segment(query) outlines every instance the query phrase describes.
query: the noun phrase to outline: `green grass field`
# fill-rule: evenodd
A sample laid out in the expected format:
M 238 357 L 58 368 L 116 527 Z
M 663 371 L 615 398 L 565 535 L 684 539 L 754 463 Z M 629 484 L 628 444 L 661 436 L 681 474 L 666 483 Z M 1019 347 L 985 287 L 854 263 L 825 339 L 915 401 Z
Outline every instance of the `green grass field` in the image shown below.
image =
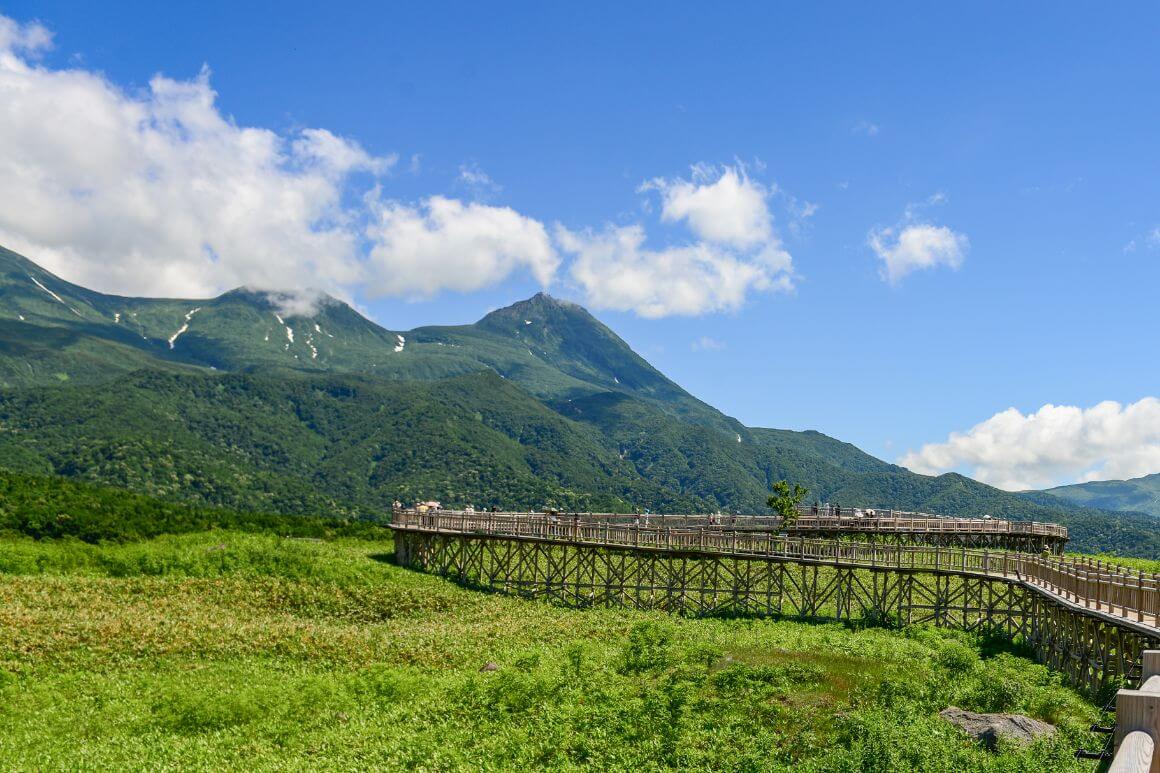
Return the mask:
M 0 539 L 0 764 L 4 770 L 82 769 L 456 769 L 577 768 L 645 770 L 672 767 L 759 770 L 1092 770 L 1071 757 L 1078 745 L 1098 746 L 1085 728 L 1101 714 L 1040 665 L 964 635 L 930 629 L 892 631 L 778 621 L 691 619 L 613 609 L 579 611 L 470 590 L 389 564 L 390 538 L 296 539 L 224 530 L 101 545 L 13 536 Z M 974 710 L 1022 712 L 1060 725 L 1061 733 L 1026 750 L 984 751 L 936 715 L 950 704 Z M 480 672 L 491 661 L 499 670 Z

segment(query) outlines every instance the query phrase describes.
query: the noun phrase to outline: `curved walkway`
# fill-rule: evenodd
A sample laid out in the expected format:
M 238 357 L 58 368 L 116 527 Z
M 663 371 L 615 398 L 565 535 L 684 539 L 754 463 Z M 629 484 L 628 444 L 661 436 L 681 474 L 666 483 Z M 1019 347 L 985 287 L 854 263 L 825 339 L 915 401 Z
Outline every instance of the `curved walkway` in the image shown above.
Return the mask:
M 717 516 L 652 516 L 647 520 L 631 516 L 478 513 L 458 511 L 421 512 L 396 510 L 391 528 L 397 531 L 554 543 L 639 552 L 721 556 L 850 568 L 946 574 L 994 580 L 1021 585 L 1076 612 L 1099 618 L 1149 636 L 1160 637 L 1160 575 L 1095 560 L 971 548 L 905 544 L 870 544 L 834 539 L 812 539 L 777 532 L 778 519 L 724 516 L 728 523 L 716 523 Z

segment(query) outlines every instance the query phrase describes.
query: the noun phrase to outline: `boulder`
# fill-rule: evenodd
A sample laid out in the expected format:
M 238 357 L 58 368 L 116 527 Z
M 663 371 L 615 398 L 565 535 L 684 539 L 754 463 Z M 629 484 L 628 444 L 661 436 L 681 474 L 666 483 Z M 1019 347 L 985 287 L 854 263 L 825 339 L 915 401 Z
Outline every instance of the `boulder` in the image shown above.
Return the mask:
M 497 663 L 493 662 L 487 662 L 481 669 L 480 667 L 480 672 L 493 672 L 498 671 L 500 667 Z
M 1039 737 L 1053 734 L 1056 729 L 1053 725 L 1020 714 L 992 713 L 977 713 L 963 710 L 953 706 L 941 711 L 940 715 L 992 750 L 1000 736 L 1010 739 L 1021 745 L 1029 744 Z

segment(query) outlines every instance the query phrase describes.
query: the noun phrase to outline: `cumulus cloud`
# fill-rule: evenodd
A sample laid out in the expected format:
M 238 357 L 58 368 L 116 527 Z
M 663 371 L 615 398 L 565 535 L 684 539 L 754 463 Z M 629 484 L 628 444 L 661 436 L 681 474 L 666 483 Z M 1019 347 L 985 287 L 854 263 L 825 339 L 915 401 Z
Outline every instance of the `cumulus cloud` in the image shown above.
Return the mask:
M 527 269 L 543 285 L 548 285 L 560 262 L 543 224 L 509 208 L 462 202 L 440 196 L 432 196 L 417 206 L 381 200 L 374 194 L 367 198 L 373 215 L 365 233 L 373 243 L 369 261 L 377 268 L 367 290 L 375 294 L 431 296 L 442 289 L 469 291 L 488 286 L 518 269 Z
M 923 224 L 912 224 L 899 227 L 871 230 L 867 241 L 882 263 L 881 276 L 893 285 L 914 271 L 942 266 L 957 269 L 962 263 L 969 246 L 967 237 L 946 227 Z
M 1148 397 L 1127 405 L 1107 400 L 1089 408 L 1047 405 L 1026 416 L 1012 407 L 963 432 L 952 433 L 945 442 L 926 445 L 899 458 L 898 463 L 922 474 L 937 474 L 951 470 L 961 470 L 984 482 L 1009 490 L 1042 488 L 1065 483 L 1137 477 L 1160 471 L 1160 399 Z
M 632 311 L 647 319 L 674 315 L 694 315 L 740 308 L 750 290 L 791 289 L 788 255 L 784 253 L 748 260 L 703 242 L 658 250 L 646 249 L 644 227 L 633 225 L 594 231 L 573 232 L 563 227 L 556 228 L 556 239 L 561 248 L 574 256 L 570 269 L 571 275 L 585 291 L 588 304 L 599 308 Z
M 354 235 L 345 225 L 350 216 L 342 207 L 343 183 L 354 171 L 381 171 L 389 160 L 371 156 L 356 144 L 320 129 L 305 130 L 290 140 L 268 130 L 237 126 L 217 110 L 207 71 L 187 82 L 155 76 L 144 94 L 128 95 L 97 74 L 80 70 L 49 70 L 24 61 L 10 47 L 0 61 L 0 240 L 78 282 L 108 291 L 161 295 L 206 295 L 240 284 L 275 289 L 287 281 L 331 287 L 355 280 L 359 273 Z
M 188 81 L 155 76 L 146 90 L 127 92 L 100 74 L 82 69 L 57 69 L 39 64 L 36 55 L 51 46 L 51 34 L 38 24 L 22 25 L 0 15 L 0 243 L 23 253 L 68 279 L 104 291 L 138 295 L 209 296 L 238 285 L 273 291 L 315 287 L 344 297 L 363 286 L 390 293 L 472 289 L 502 279 L 507 271 L 527 267 L 545 284 L 557 264 L 543 226 L 508 209 L 480 207 L 437 197 L 411 205 L 384 199 L 379 185 L 396 158 L 370 153 L 356 142 L 319 127 L 281 133 L 265 128 L 241 126 L 219 110 L 207 69 Z M 403 246 L 404 235 L 415 236 L 417 244 Z
M 557 225 L 553 232 L 528 215 L 481 200 L 502 190 L 476 163 L 461 166 L 455 185 L 468 189 L 470 202 L 438 194 L 403 202 L 385 192 L 396 157 L 371 152 L 358 143 L 319 126 L 290 131 L 240 125 L 220 110 L 207 68 L 187 81 L 158 75 L 144 89 L 129 91 L 85 68 L 42 65 L 39 55 L 51 47 L 51 33 L 38 24 L 20 24 L 0 15 L 0 243 L 25 254 L 68 280 L 108 292 L 160 296 L 210 296 L 239 285 L 269 292 L 285 309 L 314 307 L 323 292 L 349 299 L 358 294 L 430 297 L 444 290 L 474 291 L 524 272 L 546 287 L 561 268 L 561 251 L 572 257 L 569 275 L 595 307 L 629 310 L 650 317 L 737 309 L 754 292 L 793 289 L 793 262 L 776 232 L 770 202 L 778 190 L 751 177 L 743 166 L 695 166 L 688 178 L 656 178 L 640 186 L 659 203 L 656 227 L 669 235 L 665 243 L 650 244 L 643 224 L 572 230 Z M 788 198 L 791 223 L 807 219 L 817 207 Z M 411 155 L 410 171 L 419 170 L 419 155 Z
M 768 190 L 747 176 L 742 168 L 728 167 L 720 171 L 701 165 L 693 168 L 692 180 L 655 178 L 641 186 L 641 190 L 654 190 L 660 193 L 662 205 L 661 218 L 667 222 L 686 221 L 690 230 L 702 240 L 744 248 L 768 242 L 772 236 L 772 216 L 767 205 Z
M 748 177 L 743 168 L 696 166 L 690 179 L 654 179 L 641 186 L 642 191 L 658 193 L 661 201 L 660 220 L 684 226 L 694 238 L 688 242 L 657 248 L 646 247 L 647 235 L 644 225 L 609 226 L 601 230 L 574 231 L 558 225 L 554 236 L 561 249 L 573 257 L 569 275 L 583 290 L 590 306 L 632 311 L 649 319 L 671 315 L 694 315 L 739 308 L 751 291 L 792 290 L 792 259 L 775 233 L 768 199 L 773 191 Z

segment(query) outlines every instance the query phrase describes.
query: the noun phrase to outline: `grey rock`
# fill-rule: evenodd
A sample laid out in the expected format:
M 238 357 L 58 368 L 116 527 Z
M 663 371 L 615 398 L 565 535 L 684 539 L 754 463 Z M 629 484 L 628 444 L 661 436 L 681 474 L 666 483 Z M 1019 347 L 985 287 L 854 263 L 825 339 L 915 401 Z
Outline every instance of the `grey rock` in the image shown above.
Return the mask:
M 493 662 L 486 662 L 482 668 L 481 666 L 480 672 L 492 672 L 497 671 L 501 668 L 497 663 Z
M 963 710 L 953 706 L 940 711 L 940 715 L 991 749 L 995 748 L 998 739 L 1001 735 L 1022 745 L 1029 744 L 1039 737 L 1053 734 L 1056 729 L 1053 725 L 1020 714 L 992 713 L 977 713 Z

